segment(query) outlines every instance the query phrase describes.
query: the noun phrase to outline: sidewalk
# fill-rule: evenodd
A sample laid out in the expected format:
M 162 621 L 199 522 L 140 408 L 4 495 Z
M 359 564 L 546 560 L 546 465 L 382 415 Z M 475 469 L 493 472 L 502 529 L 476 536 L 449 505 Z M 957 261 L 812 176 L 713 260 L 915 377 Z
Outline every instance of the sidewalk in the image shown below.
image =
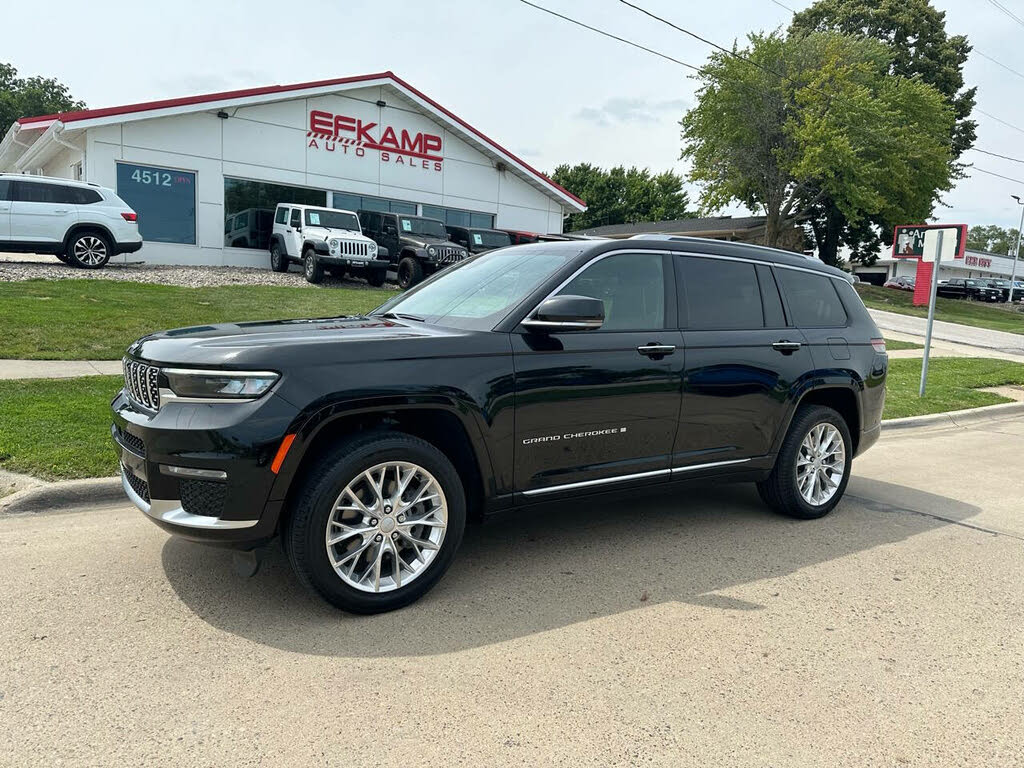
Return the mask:
M 98 375 L 120 375 L 122 371 L 121 360 L 109 361 L 72 361 L 50 360 L 0 360 L 0 380 L 40 378 L 65 378 Z
M 996 350 L 1015 355 L 1018 360 L 1024 356 L 1024 335 L 935 320 L 933 330 L 933 343 L 939 340 L 972 347 Z M 893 331 L 918 337 L 913 340 L 921 342 L 924 337 L 927 323 L 925 318 L 900 314 L 873 309 L 868 310 L 880 329 L 884 331 Z

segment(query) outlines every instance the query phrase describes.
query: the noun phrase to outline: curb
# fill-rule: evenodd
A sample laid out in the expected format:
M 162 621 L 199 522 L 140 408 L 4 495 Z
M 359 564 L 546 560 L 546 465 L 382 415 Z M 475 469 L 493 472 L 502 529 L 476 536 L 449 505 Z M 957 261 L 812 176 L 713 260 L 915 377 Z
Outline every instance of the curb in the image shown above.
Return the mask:
M 0 515 L 58 510 L 69 508 L 118 502 L 126 500 L 120 477 L 108 477 L 46 483 L 25 489 L 0 499 Z
M 49 511 L 122 502 L 126 501 L 120 476 L 79 480 L 39 483 L 0 499 L 0 515 Z M 943 427 L 960 427 L 971 423 L 998 419 L 1024 413 L 1024 402 L 1015 402 L 977 408 L 882 421 L 882 432 L 887 432 L 934 426 Z
M 962 426 L 976 422 L 992 420 L 1024 413 L 1024 402 L 1012 402 L 961 410 L 916 416 L 882 421 L 882 432 L 912 428 L 932 426 Z

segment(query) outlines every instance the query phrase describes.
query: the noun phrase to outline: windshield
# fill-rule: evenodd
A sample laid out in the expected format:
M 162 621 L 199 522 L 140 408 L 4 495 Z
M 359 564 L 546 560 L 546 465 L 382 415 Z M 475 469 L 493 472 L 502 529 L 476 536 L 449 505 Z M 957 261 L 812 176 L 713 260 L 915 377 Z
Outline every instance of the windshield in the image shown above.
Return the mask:
M 979 286 L 978 282 L 974 280 L 967 280 L 966 279 L 965 284 L 969 286 Z
M 437 276 L 411 291 L 394 298 L 371 313 L 378 316 L 389 312 L 440 325 L 477 330 L 490 330 L 513 308 L 549 277 L 580 253 L 579 248 L 563 248 L 553 249 L 542 246 L 525 246 L 490 252 L 471 258 L 445 270 Z
M 471 230 L 470 233 L 471 246 L 476 247 L 499 248 L 511 245 L 511 241 L 509 233 L 485 230 Z
M 349 212 L 325 209 L 306 209 L 305 214 L 305 225 L 333 228 L 361 232 L 357 217 Z
M 403 216 L 399 216 L 399 222 L 400 234 L 411 234 L 427 236 L 447 240 L 447 233 L 444 224 L 438 220 L 426 218 Z

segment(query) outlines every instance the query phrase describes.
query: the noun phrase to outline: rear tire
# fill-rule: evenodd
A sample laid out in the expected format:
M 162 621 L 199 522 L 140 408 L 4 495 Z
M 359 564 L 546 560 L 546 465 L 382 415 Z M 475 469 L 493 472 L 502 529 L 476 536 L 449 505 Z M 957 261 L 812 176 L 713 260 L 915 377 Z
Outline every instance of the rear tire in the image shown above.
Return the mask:
M 99 231 L 84 231 L 75 234 L 69 239 L 66 253 L 70 263 L 78 267 L 88 269 L 98 269 L 104 267 L 108 262 L 112 254 L 110 239 Z
M 423 279 L 423 269 L 419 261 L 412 257 L 407 256 L 401 259 L 398 265 L 397 273 L 398 285 L 404 290 L 413 287 Z
M 467 510 L 463 488 L 457 471 L 445 455 L 424 440 L 399 432 L 373 431 L 344 440 L 323 456 L 308 473 L 292 505 L 283 540 L 294 571 L 305 587 L 342 610 L 364 614 L 384 612 L 411 604 L 434 586 L 453 561 L 464 531 Z M 397 490 L 405 472 L 413 472 L 407 491 Z M 376 492 L 373 483 L 379 482 L 383 493 Z
M 273 243 L 270 248 L 270 258 L 271 268 L 274 272 L 283 273 L 288 271 L 289 267 L 288 260 L 282 252 L 279 244 Z
M 320 283 L 323 279 L 324 273 L 324 268 L 317 258 L 315 251 L 311 248 L 307 248 L 303 254 L 303 270 L 305 278 L 309 283 L 314 284 Z
M 780 513 L 799 519 L 815 519 L 827 515 L 841 500 L 849 480 L 852 461 L 852 442 L 847 424 L 838 412 L 825 406 L 812 405 L 799 408 L 790 426 L 769 478 L 756 484 L 759 494 L 766 503 Z

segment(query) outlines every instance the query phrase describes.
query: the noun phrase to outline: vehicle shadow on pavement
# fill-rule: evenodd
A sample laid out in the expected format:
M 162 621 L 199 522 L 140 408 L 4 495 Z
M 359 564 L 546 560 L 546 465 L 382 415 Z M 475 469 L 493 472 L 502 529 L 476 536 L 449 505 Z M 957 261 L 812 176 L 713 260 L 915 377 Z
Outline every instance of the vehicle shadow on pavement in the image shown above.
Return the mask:
M 761 503 L 752 484 L 685 489 L 617 500 L 601 499 L 530 508 L 481 525 L 470 525 L 453 568 L 431 592 L 412 606 L 387 614 L 366 617 L 344 614 L 306 593 L 298 583 L 280 547 L 273 544 L 257 576 L 247 579 L 235 575 L 229 553 L 171 537 L 162 548 L 162 564 L 171 586 L 188 608 L 210 625 L 260 644 L 295 652 L 344 657 L 398 657 L 440 654 L 485 646 L 601 617 L 677 600 L 718 610 L 759 610 L 766 607 L 715 593 L 735 586 L 785 575 L 803 568 L 911 537 L 976 515 L 978 507 L 904 486 L 854 477 L 845 500 L 830 517 L 815 521 L 796 521 L 773 514 Z

